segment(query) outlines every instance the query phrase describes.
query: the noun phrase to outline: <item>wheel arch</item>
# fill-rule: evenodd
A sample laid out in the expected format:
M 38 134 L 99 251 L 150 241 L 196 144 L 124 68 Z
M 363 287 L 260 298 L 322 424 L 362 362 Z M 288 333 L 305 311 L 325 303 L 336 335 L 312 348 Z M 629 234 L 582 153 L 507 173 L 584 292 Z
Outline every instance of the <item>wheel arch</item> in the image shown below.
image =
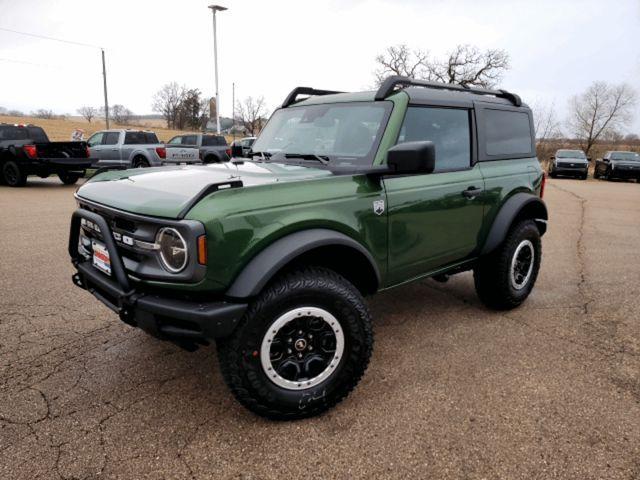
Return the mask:
M 540 236 L 545 234 L 547 226 L 548 212 L 544 201 L 537 196 L 531 193 L 519 192 L 512 196 L 504 203 L 496 216 L 490 229 L 485 242 L 481 251 L 481 255 L 485 255 L 491 252 L 502 243 L 512 225 L 516 222 L 525 219 L 530 219 L 534 220 L 540 232 Z
M 248 298 L 257 295 L 277 274 L 304 265 L 324 266 L 337 272 L 352 283 L 364 294 L 374 293 L 380 284 L 380 272 L 372 255 L 367 249 L 354 239 L 340 232 L 328 229 L 314 228 L 293 233 L 279 239 L 265 248 L 249 262 L 235 279 L 225 295 L 232 298 Z

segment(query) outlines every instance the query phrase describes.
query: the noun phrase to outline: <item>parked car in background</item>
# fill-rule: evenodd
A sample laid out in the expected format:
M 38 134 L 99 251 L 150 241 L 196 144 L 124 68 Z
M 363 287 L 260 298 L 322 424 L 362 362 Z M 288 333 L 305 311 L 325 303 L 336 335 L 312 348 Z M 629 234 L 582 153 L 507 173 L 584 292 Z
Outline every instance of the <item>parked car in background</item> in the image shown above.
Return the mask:
M 551 160 L 549 166 L 549 175 L 555 179 L 558 175 L 576 177 L 586 180 L 588 175 L 589 160 L 582 150 L 557 150 L 555 155 L 551 157 Z
M 596 161 L 594 172 L 594 179 L 603 178 L 608 180 L 613 179 L 635 179 L 640 183 L 640 154 L 629 151 L 607 151 L 603 158 Z
M 122 129 L 113 129 L 94 133 L 87 141 L 91 155 L 92 166 L 99 167 L 122 166 L 128 168 L 133 168 L 168 165 L 173 165 L 183 163 L 191 164 L 200 162 L 197 149 L 180 146 L 166 146 L 160 142 L 154 132 L 149 131 Z
M 196 148 L 199 150 L 199 158 L 205 163 L 218 163 L 228 161 L 231 155 L 230 148 L 225 137 L 221 135 L 193 133 L 174 136 L 166 145 L 173 146 L 181 145 L 185 147 Z
M 53 174 L 57 175 L 64 184 L 73 184 L 85 174 L 85 169 L 90 167 L 89 153 L 86 142 L 51 142 L 43 129 L 34 125 L 20 125 L 0 123 L 0 182 L 13 187 L 25 186 L 28 175 L 36 175 L 44 179 Z
M 248 157 L 251 150 L 251 148 L 257 137 L 244 137 L 244 138 L 236 140 L 230 144 L 232 148 L 237 146 L 242 148 L 242 153 L 238 156 L 244 157 Z

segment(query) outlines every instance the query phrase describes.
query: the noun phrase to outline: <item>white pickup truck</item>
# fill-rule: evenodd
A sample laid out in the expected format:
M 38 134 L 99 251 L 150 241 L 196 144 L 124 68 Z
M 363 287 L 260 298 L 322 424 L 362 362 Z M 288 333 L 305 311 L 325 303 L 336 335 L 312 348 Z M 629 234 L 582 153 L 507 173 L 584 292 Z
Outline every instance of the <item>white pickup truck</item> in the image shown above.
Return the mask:
M 201 163 L 198 149 L 176 145 L 166 145 L 160 142 L 155 133 L 150 131 L 123 129 L 115 129 L 96 132 L 87 141 L 90 152 L 90 157 L 93 167 L 118 167 L 133 168 L 168 165 Z

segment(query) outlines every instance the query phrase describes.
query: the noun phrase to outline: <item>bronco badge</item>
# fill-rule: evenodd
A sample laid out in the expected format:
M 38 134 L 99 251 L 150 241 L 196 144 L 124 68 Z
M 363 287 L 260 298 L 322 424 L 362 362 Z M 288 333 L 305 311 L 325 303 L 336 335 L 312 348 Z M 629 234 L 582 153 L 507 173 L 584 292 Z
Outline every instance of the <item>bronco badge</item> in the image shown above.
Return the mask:
M 376 215 L 380 215 L 384 213 L 385 207 L 385 203 L 383 199 L 379 200 L 377 200 L 373 202 L 373 209 L 376 214 Z

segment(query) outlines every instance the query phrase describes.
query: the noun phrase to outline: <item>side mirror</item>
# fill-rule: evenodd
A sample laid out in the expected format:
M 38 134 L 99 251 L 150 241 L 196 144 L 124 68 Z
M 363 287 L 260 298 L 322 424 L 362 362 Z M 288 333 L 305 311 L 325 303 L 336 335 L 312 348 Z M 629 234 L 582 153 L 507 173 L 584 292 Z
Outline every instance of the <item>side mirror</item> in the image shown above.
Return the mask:
M 591 157 L 587 157 L 587 159 L 589 162 L 593 160 L 592 159 Z
M 416 141 L 398 144 L 389 149 L 387 155 L 387 164 L 390 170 L 389 174 L 403 175 L 404 174 L 416 174 L 420 173 L 424 174 L 433 173 L 435 166 L 435 146 L 433 142 L 429 141 Z
M 235 145 L 231 146 L 231 156 L 232 158 L 243 157 L 243 150 L 242 146 L 238 145 Z
M 555 156 L 551 156 L 550 159 L 550 160 L 554 160 L 557 158 Z

